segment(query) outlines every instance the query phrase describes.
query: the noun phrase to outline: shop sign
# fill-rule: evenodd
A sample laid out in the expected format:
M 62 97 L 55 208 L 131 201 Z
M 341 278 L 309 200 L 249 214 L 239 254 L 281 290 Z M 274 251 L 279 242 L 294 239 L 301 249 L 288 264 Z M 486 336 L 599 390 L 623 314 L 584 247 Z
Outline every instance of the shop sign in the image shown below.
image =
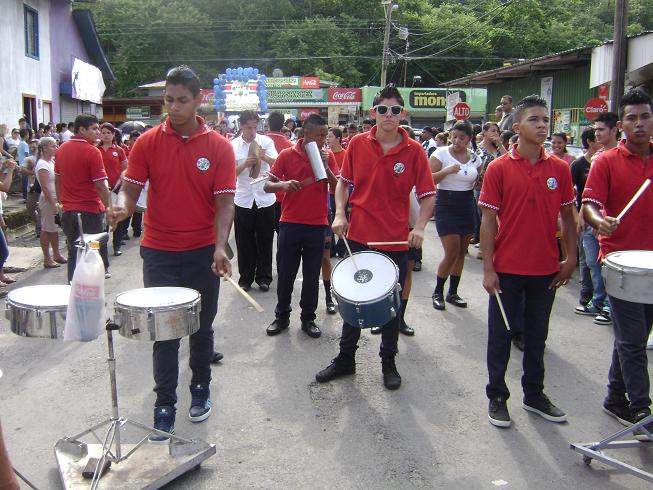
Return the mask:
M 135 120 L 150 119 L 150 106 L 128 106 L 126 109 L 126 120 Z
M 320 78 L 318 77 L 301 77 L 300 82 L 300 88 L 309 89 L 319 89 L 320 87 Z
M 299 119 L 303 121 L 304 120 L 312 114 L 320 114 L 320 110 L 317 108 L 301 108 L 299 111 Z
M 600 113 L 608 112 L 608 106 L 605 100 L 599 97 L 590 99 L 585 103 L 584 110 L 585 115 L 588 120 L 593 120 L 597 118 Z
M 409 103 L 412 108 L 419 109 L 433 109 L 431 110 L 440 109 L 446 109 L 447 105 L 447 95 L 446 90 L 412 90 L 409 95 Z
M 326 102 L 326 89 L 269 89 L 267 93 L 267 99 L 268 103 L 277 103 L 310 102 Z
M 339 103 L 345 105 L 349 105 L 354 103 L 361 102 L 362 98 L 361 90 L 357 88 L 328 88 L 328 102 L 333 103 Z
M 268 77 L 266 80 L 266 88 L 300 88 L 300 77 Z

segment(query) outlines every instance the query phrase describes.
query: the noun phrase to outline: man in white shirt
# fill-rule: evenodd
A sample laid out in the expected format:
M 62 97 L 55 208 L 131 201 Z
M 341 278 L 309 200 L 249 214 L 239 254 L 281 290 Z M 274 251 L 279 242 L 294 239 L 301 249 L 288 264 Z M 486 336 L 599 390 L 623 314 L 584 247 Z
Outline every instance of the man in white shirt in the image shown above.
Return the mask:
M 61 123 L 61 131 L 59 132 L 60 140 L 62 143 L 68 141 L 73 135 L 74 134 L 70 131 L 65 123 Z
M 19 134 L 19 129 L 17 128 L 13 128 L 11 132 L 11 136 L 8 137 L 4 140 L 8 143 L 6 144 L 10 147 L 13 146 L 18 147 L 19 144 L 21 140 Z
M 274 231 L 274 204 L 276 199 L 274 194 L 263 192 L 264 181 L 252 185 L 251 170 L 260 168 L 257 177 L 264 177 L 278 156 L 273 139 L 257 133 L 259 117 L 255 111 L 242 111 L 239 120 L 242 134 L 231 141 L 236 159 L 237 186 L 234 200 L 235 206 L 235 214 L 234 225 L 239 273 L 239 284 L 244 290 L 249 290 L 254 280 L 262 291 L 268 291 L 272 278 L 272 254 Z M 250 155 L 250 146 L 254 140 L 259 148 L 258 158 Z

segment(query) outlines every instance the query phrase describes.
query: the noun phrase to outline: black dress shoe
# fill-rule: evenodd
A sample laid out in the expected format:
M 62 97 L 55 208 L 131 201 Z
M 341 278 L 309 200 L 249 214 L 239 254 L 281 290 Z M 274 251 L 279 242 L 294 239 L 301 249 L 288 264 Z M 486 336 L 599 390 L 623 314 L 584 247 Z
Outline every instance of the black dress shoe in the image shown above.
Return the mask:
M 141 236 L 141 232 L 139 230 L 138 232 L 134 231 L 133 233 L 133 237 L 139 237 Z
M 332 302 L 327 302 L 326 305 L 326 310 L 328 314 L 332 315 L 337 313 L 337 309 L 335 304 Z
M 277 318 L 267 327 L 266 331 L 269 336 L 273 336 L 278 334 L 289 327 L 289 319 L 283 319 Z
M 251 284 L 243 284 L 239 283 L 239 287 L 245 291 L 249 291 L 251 288 Z
M 321 331 L 318 327 L 313 320 L 309 321 L 301 321 L 301 329 L 309 336 L 313 338 L 319 338 L 321 335 Z
M 445 301 L 455 306 L 462 308 L 467 308 L 467 302 L 462 299 L 458 294 L 448 294 Z
M 443 295 L 438 293 L 434 293 L 432 296 L 432 300 L 433 308 L 441 311 L 445 310 L 444 296 Z
M 380 326 L 374 326 L 370 328 L 370 333 L 374 335 L 377 335 L 382 333 L 382 327 Z
M 123 241 L 127 241 L 130 240 L 130 236 L 127 234 L 125 234 L 122 239 Z
M 259 289 L 264 292 L 270 291 L 269 290 L 270 288 L 269 283 L 263 283 L 259 284 Z
M 210 363 L 211 362 L 212 364 L 216 364 L 220 362 L 224 357 L 225 356 L 221 353 L 216 351 L 214 351 L 212 355 Z
M 124 253 L 119 249 L 114 249 L 114 256 L 120 256 Z
M 355 363 L 353 359 L 346 359 L 340 355 L 331 361 L 330 365 L 316 374 L 316 382 L 323 383 L 347 375 L 355 374 Z
M 402 380 L 396 368 L 394 358 L 389 359 L 384 359 L 382 362 L 382 369 L 384 385 L 387 389 L 391 390 L 395 390 L 399 388 Z
M 416 261 L 412 270 L 416 272 L 418 272 L 422 270 L 422 265 L 421 261 Z
M 404 322 L 401 322 L 399 326 L 399 332 L 407 336 L 414 336 L 415 332 L 414 329 L 409 326 Z

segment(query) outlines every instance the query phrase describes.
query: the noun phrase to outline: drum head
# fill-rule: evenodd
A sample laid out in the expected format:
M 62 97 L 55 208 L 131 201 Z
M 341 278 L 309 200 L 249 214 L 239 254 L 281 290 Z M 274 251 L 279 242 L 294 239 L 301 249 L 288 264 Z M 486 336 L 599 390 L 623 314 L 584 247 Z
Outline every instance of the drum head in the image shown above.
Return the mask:
M 28 286 L 13 290 L 9 292 L 7 298 L 8 302 L 12 304 L 33 307 L 40 307 L 44 308 L 62 306 L 67 306 L 69 301 L 70 289 L 70 285 L 39 285 L 37 286 Z
M 132 290 L 121 294 L 116 297 L 116 304 L 127 307 L 144 308 L 164 307 L 184 304 L 192 302 L 199 298 L 199 293 L 195 290 L 187 288 L 177 287 L 154 287 L 150 288 L 144 288 Z
M 611 264 L 616 266 L 637 269 L 653 269 L 653 251 L 641 250 L 631 250 L 627 251 L 619 251 L 608 254 L 605 259 L 606 265 L 610 265 Z
M 399 279 L 398 268 L 390 258 L 378 252 L 366 251 L 352 254 L 359 269 L 358 273 L 350 256 L 342 260 L 334 267 L 332 275 L 332 286 L 337 295 L 354 302 L 362 303 L 372 301 L 389 294 L 396 286 Z

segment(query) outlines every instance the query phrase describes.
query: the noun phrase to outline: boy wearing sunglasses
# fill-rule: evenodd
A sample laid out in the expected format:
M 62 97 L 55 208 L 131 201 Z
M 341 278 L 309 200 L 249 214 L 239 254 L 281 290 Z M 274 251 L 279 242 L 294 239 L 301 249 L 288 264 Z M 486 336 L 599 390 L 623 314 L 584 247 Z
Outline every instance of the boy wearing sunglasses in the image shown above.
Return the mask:
M 332 228 L 335 235 L 347 235 L 352 252 L 369 250 L 367 242 L 404 242 L 404 245 L 381 246 L 376 249 L 383 253 L 396 263 L 399 269 L 399 281 L 403 286 L 407 268 L 408 247 L 421 248 L 424 236 L 424 229 L 433 212 L 435 188 L 425 153 L 419 142 L 410 138 L 406 131 L 399 127 L 400 121 L 408 115 L 404 109 L 404 101 L 396 87 L 388 85 L 376 95 L 370 114 L 377 124 L 368 132 L 356 135 L 350 141 L 335 194 L 336 213 Z M 355 373 L 355 353 L 361 330 L 344 322 L 340 344 L 340 352 L 330 365 L 316 375 L 317 382 L 326 382 L 342 376 Z M 380 349 L 384 386 L 388 389 L 394 390 L 400 387 L 402 381 L 395 364 L 399 328 L 399 315 L 382 327 L 382 339 Z M 420 215 L 413 229 L 409 233 L 409 197 L 414 186 L 420 203 Z M 352 208 L 349 223 L 344 212 L 348 198 Z M 349 184 L 355 187 L 349 198 Z

